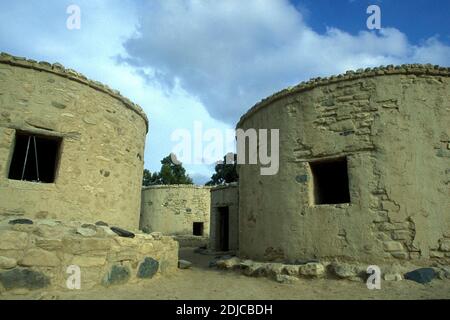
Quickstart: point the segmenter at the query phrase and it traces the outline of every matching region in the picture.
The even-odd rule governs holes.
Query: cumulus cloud
[[[281,89],[312,77],[330,75],[354,68],[393,63],[417,62],[449,65],[450,48],[433,37],[413,46],[403,32],[389,27],[377,33],[363,31],[357,34],[351,34],[335,28],[329,28],[323,34],[313,30],[305,21],[305,8],[299,5],[295,7],[286,0],[228,0],[224,1],[200,0],[159,1],[81,0],[74,1],[81,8],[81,30],[71,31],[66,29],[67,7],[74,2],[70,0],[48,0],[32,6],[26,0],[4,1],[0,15],[0,50],[34,59],[60,63],[83,73],[90,78],[106,83],[143,107],[151,121],[145,152],[146,167],[153,171],[159,170],[161,159],[170,153],[176,142],[169,141],[173,131],[184,128],[193,132],[194,122],[201,120],[204,129],[212,128],[224,130],[234,126],[239,116],[260,99]],[[184,165],[197,183],[204,182],[214,170],[214,165]]]
[[[449,47],[432,38],[419,45],[412,45],[403,32],[393,28],[385,28],[376,32],[362,31],[355,35],[330,27],[323,35],[311,29],[305,22],[300,11],[286,0],[254,0],[200,1],[196,0],[174,1],[159,0],[146,3],[140,12],[138,32],[124,43],[126,54],[124,58],[129,64],[137,68],[149,68],[154,71],[147,73],[148,81],[162,83],[168,90],[178,84],[191,95],[197,98],[205,106],[212,117],[233,125],[246,110],[259,100],[281,89],[312,77],[341,73],[347,70],[380,65],[418,62],[448,65],[450,60]]]
[[[36,6],[30,6],[29,1],[19,0],[5,3],[0,11],[0,51],[39,60],[62,63],[66,67],[75,69],[90,78],[107,84],[143,107],[150,120],[149,134],[147,136],[145,154],[145,167],[153,171],[160,169],[160,160],[171,152],[174,144],[170,139],[172,131],[181,128],[192,130],[194,121],[202,120],[204,128],[228,128],[225,124],[211,118],[200,102],[184,90],[175,82],[170,92],[164,91],[163,80],[147,82],[149,75],[159,74],[153,68],[136,68],[123,61],[117,61],[117,55],[126,56],[127,52],[123,48],[123,42],[134,35],[138,23],[137,14],[139,7],[138,2],[128,2],[117,0],[101,0],[95,1],[79,0],[75,3],[81,7],[81,30],[70,30],[66,29],[67,8],[74,1],[66,0],[48,0]],[[195,174],[196,183],[207,179],[201,175],[210,176],[211,167],[200,165],[186,165],[188,172]]]

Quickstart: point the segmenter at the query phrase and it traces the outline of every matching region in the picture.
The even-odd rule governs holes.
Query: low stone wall
[[[194,247],[198,248],[199,247],[205,247],[208,245],[209,239],[208,237],[199,236],[187,235],[176,235],[178,236],[173,236],[173,239],[177,241],[179,243],[179,247],[181,248]]]
[[[67,284],[79,267],[81,290],[88,289],[98,286],[108,286],[130,282],[147,281],[162,274],[168,274],[176,271],[178,262],[178,243],[170,237],[155,233],[151,234],[133,233],[98,222],[94,224],[84,224],[77,222],[64,223],[56,220],[6,219],[0,222],[0,294],[12,294],[34,289],[69,289]]]

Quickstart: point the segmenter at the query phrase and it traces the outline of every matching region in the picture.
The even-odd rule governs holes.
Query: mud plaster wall
[[[83,76],[58,64],[38,63],[31,60],[25,60],[1,54],[0,59],[0,215],[26,215],[27,217],[69,219],[85,221],[96,221],[100,220],[127,228],[138,228],[139,219],[144,145],[147,128],[147,121],[140,108],[102,84],[88,80]],[[46,184],[12,180],[7,179],[15,140],[15,131],[18,129],[34,133],[63,137],[61,151],[55,183]]]
[[[430,66],[409,65],[397,67],[379,68],[324,79],[317,79],[283,91],[261,102],[241,118],[238,128],[280,128],[280,165],[278,175],[261,177],[258,165],[243,165],[239,166],[240,255],[263,260],[282,258],[293,259],[326,258],[330,257],[367,262],[440,259],[448,262],[450,258],[450,90],[449,69]],[[308,161],[336,156],[347,156],[351,203],[336,205],[313,205],[310,197],[312,182]]]
[[[203,222],[204,230],[204,236],[209,236],[210,196],[210,188],[208,187],[189,185],[172,185],[168,186],[153,186],[142,189],[142,202],[140,226],[140,230],[157,231],[169,235],[193,235],[193,222]]]
[[[239,246],[239,203],[238,184],[231,184],[224,186],[219,186],[211,189],[211,205],[210,228],[210,239],[209,248],[215,251],[219,251],[219,227],[218,223],[219,207],[228,207],[229,213],[229,249],[232,251],[237,251]]]

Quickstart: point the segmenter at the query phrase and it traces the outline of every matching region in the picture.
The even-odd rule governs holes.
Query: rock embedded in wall
[[[102,283],[106,286],[121,284],[125,284],[129,280],[130,276],[130,271],[127,267],[119,265],[113,265],[110,270],[105,277]]]
[[[33,290],[47,288],[50,284],[50,280],[47,276],[40,272],[27,269],[19,268],[15,268],[15,269],[2,272],[0,270],[0,282],[6,290],[17,289],[26,289]]]
[[[159,268],[159,262],[156,260],[150,257],[145,257],[144,261],[141,263],[139,267],[137,276],[140,278],[151,278],[155,275]]]

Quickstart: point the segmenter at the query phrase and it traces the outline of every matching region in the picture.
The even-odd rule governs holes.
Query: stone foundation
[[[369,265],[353,263],[354,264],[338,261],[299,260],[290,263],[284,262],[261,262],[229,256],[216,258],[216,259],[210,262],[210,266],[214,266],[220,269],[236,271],[246,276],[257,277],[266,277],[281,283],[289,284],[294,282],[301,278],[312,279],[324,278],[333,279],[338,279],[361,282],[366,282],[369,276],[373,271],[368,272]],[[381,279],[385,281],[399,281],[408,278],[407,274],[412,271],[425,267],[418,265],[404,263],[402,264],[387,264],[379,266]],[[450,280],[450,266],[434,264],[432,267],[424,268],[430,270],[433,274],[431,279]]]
[[[178,243],[168,236],[163,236],[159,233],[148,234],[127,232],[121,229],[108,226],[104,223],[89,224],[77,222],[63,222],[55,220],[30,220],[22,219],[7,219],[0,221],[0,294],[11,293],[40,289],[64,289],[68,290],[67,283],[75,269],[79,268],[81,276],[81,290],[89,289],[98,286],[109,286],[126,283],[135,283],[141,281],[151,281],[151,278],[177,271],[178,257]]]

